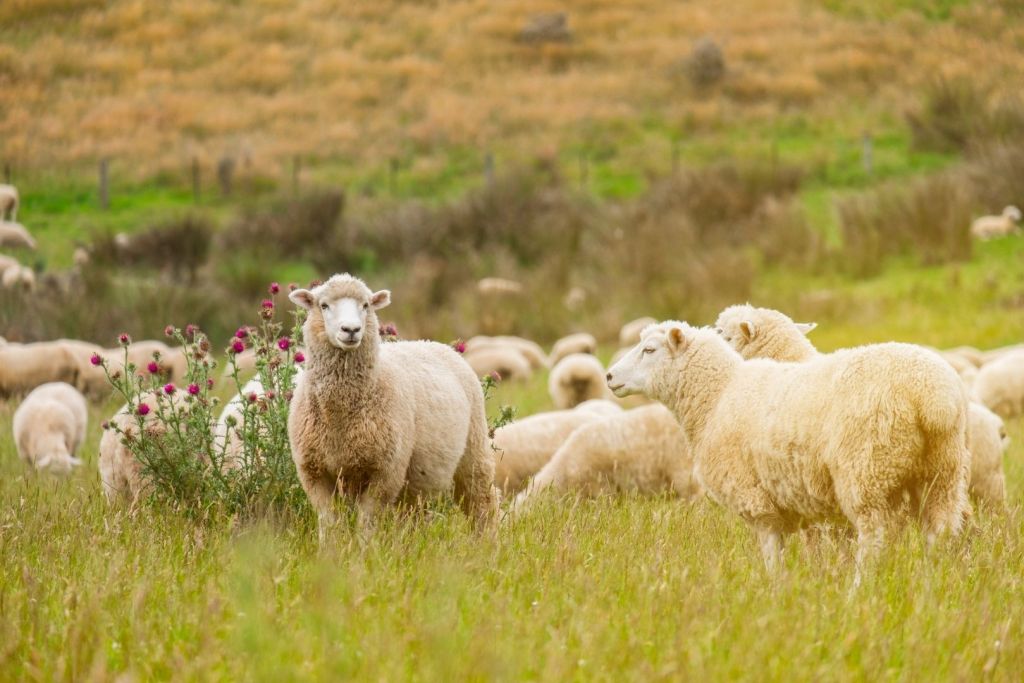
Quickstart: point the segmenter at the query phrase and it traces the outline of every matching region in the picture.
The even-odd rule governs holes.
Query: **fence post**
[[[861,145],[862,149],[862,162],[865,173],[868,176],[873,175],[873,138],[869,130],[862,133]]]
[[[193,157],[191,167],[192,191],[193,191],[194,203],[199,204],[200,202],[201,185],[200,172],[200,165],[197,157]]]
[[[293,157],[292,180],[292,185],[293,195],[299,196],[301,165],[301,157],[297,154]]]
[[[104,210],[109,209],[109,162],[107,158],[103,158],[100,162],[99,167],[99,200],[100,208]]]

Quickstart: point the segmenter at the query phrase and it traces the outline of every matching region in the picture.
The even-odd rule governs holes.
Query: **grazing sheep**
[[[20,268],[21,264],[14,258],[6,255],[0,254],[0,275],[3,275],[8,269],[15,268]]]
[[[955,354],[973,364],[976,368],[980,368],[986,361],[985,353],[974,347],[963,345],[940,351],[944,354]]]
[[[978,401],[1004,419],[1014,418],[1024,413],[1024,349],[1005,353],[983,366],[979,371],[973,386],[974,395]]]
[[[123,437],[111,426],[105,430],[100,440],[98,465],[103,492],[109,503],[124,501],[134,504],[144,492],[147,483],[144,476],[143,465],[123,442]],[[183,391],[170,396],[161,395],[155,391],[142,395],[140,402],[152,408],[147,415],[141,417],[129,411],[126,404],[108,421],[131,438],[140,438],[140,423],[143,439],[160,439],[166,432],[166,427],[159,419],[157,407],[162,401],[166,411],[181,411],[186,405]]]
[[[745,359],[754,358],[803,362],[822,356],[803,336],[814,327],[796,323],[780,312],[770,309],[747,306],[732,306],[721,313],[716,323],[716,329]],[[1005,481],[1002,465],[1001,432],[1003,428],[1002,421],[982,405],[971,401],[968,406],[967,445],[971,460],[970,493],[977,499],[1000,505],[1005,501]],[[950,359],[939,353],[956,370],[966,386],[970,387],[969,377],[978,373],[975,367],[956,353],[950,353]]]
[[[29,393],[13,415],[13,434],[19,455],[37,469],[65,475],[83,462],[74,455],[84,440],[88,416],[85,400],[75,388],[63,382],[42,384]]]
[[[978,367],[966,357],[957,352],[949,351],[937,351],[935,352],[954,369],[969,390],[971,389],[978,373]]]
[[[887,525],[908,515],[902,497],[909,492],[913,509],[921,509],[923,526],[930,543],[943,532],[958,533],[970,510],[967,498],[968,455],[965,444],[967,396],[961,381],[947,364],[927,350],[907,344],[879,344],[834,352],[797,364],[761,359],[745,360],[715,332],[671,320],[645,330],[640,344],[608,372],[608,384],[618,396],[641,392],[666,404],[675,413],[691,446],[699,479],[711,497],[742,517],[756,532],[769,570],[778,568],[785,535],[804,522],[844,517],[858,530],[857,586],[863,562],[883,545]]]
[[[477,285],[477,289],[480,294],[484,296],[518,295],[522,293],[523,287],[521,283],[509,279],[494,277],[486,277],[478,281]]]
[[[625,410],[617,403],[613,401],[605,399],[590,399],[575,406],[572,410],[589,412],[601,416],[608,416],[620,414]]]
[[[506,335],[502,336],[487,336],[479,335],[469,339],[465,343],[465,352],[470,353],[488,347],[494,346],[515,348],[525,357],[533,369],[539,369],[548,366],[548,357],[540,346],[535,342],[519,337]]]
[[[597,350],[597,344],[595,338],[591,335],[587,333],[578,333],[564,337],[555,342],[549,357],[549,366],[553,367],[564,358],[572,354],[595,354]]]
[[[701,494],[701,488],[694,476],[692,459],[682,430],[672,413],[662,405],[655,404],[624,412],[606,419],[585,424],[574,431],[514,501],[511,512],[519,513],[526,509],[535,496],[548,488],[591,496],[609,492],[634,492],[646,495],[671,494],[690,500]]]
[[[578,286],[570,288],[563,299],[563,303],[566,309],[572,312],[576,312],[582,309],[587,300],[587,295],[586,290]]]
[[[0,285],[4,289],[8,290],[20,288],[26,291],[31,291],[35,289],[36,280],[34,271],[30,268],[21,265],[14,267],[9,267],[5,269],[0,277]]]
[[[491,443],[495,455],[495,482],[505,494],[514,493],[524,487],[530,478],[544,466],[567,438],[580,426],[609,417],[604,408],[595,409],[597,401],[589,401],[571,410],[561,410],[538,413],[515,421],[496,430]]]
[[[379,324],[376,312],[391,303],[388,290],[372,293],[361,280],[344,273],[311,290],[298,289],[290,293],[290,301],[310,311],[303,327],[308,350],[306,371],[297,383],[288,420],[289,438],[300,481],[318,514],[321,543],[328,527],[338,519],[333,505],[336,493],[355,500],[361,529],[369,532],[380,509],[404,499],[412,501],[454,488],[455,497],[478,528],[491,525],[497,512],[498,495],[494,485],[494,454],[487,446],[488,429],[481,383],[458,353],[446,345],[426,341],[382,343],[377,332]]]
[[[25,227],[19,223],[7,221],[0,221],[0,247],[20,247],[35,250],[37,247],[37,243]]]
[[[476,376],[481,377],[497,373],[502,380],[527,380],[533,375],[529,362],[517,349],[509,347],[489,346],[470,352],[464,352],[464,359],[470,366]]]
[[[658,323],[653,317],[642,317],[631,321],[622,326],[619,335],[619,346],[623,348],[630,348],[639,343],[642,330],[650,325]]]
[[[979,365],[980,368],[1010,353],[1018,351],[1024,350],[1024,344],[1018,343],[1000,347],[981,352],[982,354],[982,361]]]
[[[13,185],[7,184],[0,184],[0,221],[16,221],[20,203],[20,199],[18,191]]]
[[[970,229],[971,235],[982,240],[986,240],[1011,234],[1019,229],[1017,224],[1022,218],[1021,210],[1014,206],[1006,206],[1000,216],[982,216],[973,221]]]
[[[63,345],[50,342],[17,345],[7,345],[0,348],[0,398],[26,394],[36,387],[49,382],[64,382],[75,386],[78,377],[79,365],[76,357],[72,351]]]
[[[557,363],[551,371],[548,383],[549,393],[556,408],[561,409],[569,409],[590,399],[609,398],[609,394],[604,381],[604,368],[595,356],[579,353],[567,356]]]

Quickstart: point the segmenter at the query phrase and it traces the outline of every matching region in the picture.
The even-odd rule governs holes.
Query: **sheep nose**
[[[612,379],[612,373],[608,372],[606,375],[606,380],[610,382]]]
[[[350,326],[342,325],[341,328],[342,331],[350,335],[354,335],[361,331],[361,326]]]

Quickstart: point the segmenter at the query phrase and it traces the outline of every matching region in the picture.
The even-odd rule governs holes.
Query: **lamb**
[[[968,456],[965,445],[967,393],[954,371],[934,354],[916,346],[892,343],[839,351],[801,363],[782,363],[763,359],[745,360],[713,330],[670,321],[645,329],[641,343],[607,373],[608,384],[618,396],[641,392],[666,404],[676,414],[691,447],[700,482],[712,498],[739,515],[755,530],[769,571],[778,569],[785,536],[802,522],[845,517],[858,531],[856,587],[864,561],[882,547],[889,521],[902,521],[908,513],[902,497],[909,492],[913,509],[921,509],[924,530],[930,543],[943,533],[958,534],[970,509],[967,500]]]
[[[13,185],[7,184],[0,184],[0,221],[16,221],[20,200],[18,190]]]
[[[548,366],[548,357],[538,344],[530,340],[515,336],[487,336],[479,335],[469,339],[465,343],[465,353],[471,353],[484,348],[496,346],[506,348],[511,347],[519,351],[526,359],[532,369],[539,369]]]
[[[54,382],[41,385],[31,391],[15,412],[13,419],[13,434],[19,455],[37,469],[60,474],[67,474],[83,463],[75,454],[84,440],[88,417],[87,408],[84,397],[71,385],[61,382]]]
[[[630,348],[636,345],[640,341],[641,333],[647,326],[658,323],[653,317],[642,317],[631,321],[622,326],[619,335],[619,344],[620,348]]]
[[[40,385],[50,382],[61,382],[76,385],[78,377],[79,365],[74,353],[63,344],[41,343],[18,345],[7,345],[0,348],[0,397],[7,397],[25,394]]]
[[[489,346],[471,352],[467,351],[464,355],[464,359],[470,366],[476,376],[481,377],[497,373],[502,380],[527,380],[533,375],[529,362],[517,349],[509,347]]]
[[[597,348],[597,344],[595,338],[591,335],[587,333],[578,333],[564,337],[555,342],[549,357],[549,364],[552,368],[563,359],[568,356],[574,354],[596,354]]]
[[[970,230],[972,236],[984,240],[1006,236],[1018,230],[1017,224],[1022,218],[1021,212],[1016,206],[1005,206],[1000,216],[987,215],[977,218],[972,223]]]
[[[31,291],[35,289],[36,280],[34,271],[30,268],[21,265],[5,269],[0,277],[0,285],[3,289],[10,290],[20,288],[26,291]]]
[[[497,429],[494,434],[491,445],[496,455],[495,468],[495,482],[505,494],[519,491],[535,473],[543,467],[566,439],[581,425],[608,418],[606,404],[615,405],[604,401],[599,404],[589,400],[572,410],[561,410],[538,413],[516,421]]]
[[[568,409],[590,399],[610,398],[604,382],[605,371],[599,360],[591,355],[580,353],[570,355],[564,358],[551,370],[548,383],[549,393],[556,408],[561,409]]]
[[[478,379],[459,354],[446,345],[426,341],[381,343],[377,311],[390,304],[390,291],[371,292],[360,279],[344,273],[311,290],[297,289],[290,293],[291,301],[309,311],[303,330],[308,350],[306,371],[297,383],[288,420],[289,440],[300,481],[318,514],[320,543],[337,518],[333,500],[337,493],[355,501],[361,531],[369,533],[381,508],[398,502],[432,496],[453,488],[455,497],[478,529],[493,525],[499,498],[494,483],[494,453],[487,446],[488,431],[483,392]]]
[[[513,502],[512,513],[518,514],[525,510],[540,492],[550,488],[565,492],[575,492],[588,496],[596,496],[608,492],[634,492],[645,495],[671,494],[687,500],[694,500],[702,491],[694,476],[692,459],[681,428],[672,413],[659,403],[627,411],[604,420],[593,421],[576,429]]]
[[[1024,413],[1024,349],[1005,353],[983,366],[979,371],[974,383],[973,390],[976,399],[1004,419],[1011,419]]]
[[[19,223],[8,221],[0,221],[0,247],[20,247],[34,250],[38,247],[35,240],[24,226]]]
[[[822,356],[804,336],[815,325],[795,323],[779,311],[746,305],[730,307],[721,313],[716,323],[716,328],[726,341],[746,359],[757,358],[803,362]],[[1002,506],[1005,500],[1005,479],[1002,466],[1003,440],[1000,433],[1005,436],[1002,421],[982,405],[971,401],[968,406],[967,445],[971,460],[970,493],[976,499]],[[961,359],[962,372],[955,363],[949,363],[968,387],[970,373],[977,374],[977,370],[967,360]],[[948,362],[960,357],[953,352],[949,360],[939,353]]]

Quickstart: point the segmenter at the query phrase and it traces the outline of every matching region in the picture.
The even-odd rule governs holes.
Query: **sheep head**
[[[622,397],[639,393],[649,393],[650,380],[655,371],[667,362],[683,353],[689,345],[692,328],[684,323],[670,321],[646,327],[641,336],[641,341],[608,370],[606,378],[609,387],[616,396]]]
[[[746,359],[763,356],[759,352],[769,336],[777,336],[791,330],[805,336],[816,328],[816,323],[797,323],[782,313],[772,309],[755,307],[748,304],[730,306],[721,312],[715,324],[715,331],[734,349]]]
[[[359,279],[345,273],[331,277],[328,281],[310,290],[297,289],[290,293],[289,299],[309,312],[309,323],[313,329],[322,328],[323,335],[332,346],[345,351],[350,351],[359,347],[368,329],[373,336],[377,334],[378,324],[375,312],[390,304],[390,293],[387,289],[373,292]]]

